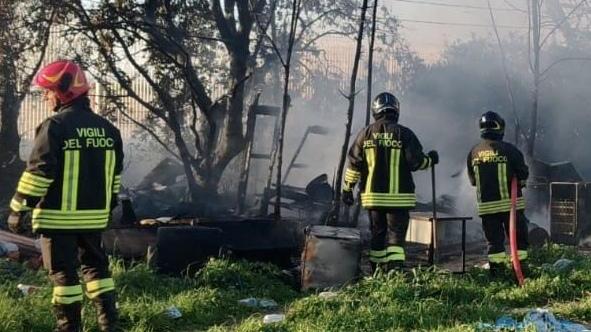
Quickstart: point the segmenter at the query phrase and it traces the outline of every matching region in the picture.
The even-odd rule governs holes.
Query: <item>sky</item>
[[[435,61],[447,44],[459,39],[466,39],[472,35],[487,36],[494,34],[488,9],[487,0],[378,0],[380,5],[386,6],[395,15],[399,18],[403,27],[401,31],[405,38],[416,52],[429,62]],[[526,0],[490,0],[500,33],[504,35],[511,33],[527,33],[527,13]]]

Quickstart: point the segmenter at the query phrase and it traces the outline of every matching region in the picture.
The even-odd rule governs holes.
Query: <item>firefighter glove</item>
[[[345,190],[342,193],[342,199],[343,203],[349,206],[353,205],[354,201],[353,191],[349,191]]]
[[[12,211],[9,215],[7,222],[9,230],[14,233],[22,233],[23,229],[22,220],[22,213]]]
[[[430,159],[431,159],[432,165],[438,164],[439,162],[439,156],[437,151],[433,150],[432,150],[427,153],[427,154]]]

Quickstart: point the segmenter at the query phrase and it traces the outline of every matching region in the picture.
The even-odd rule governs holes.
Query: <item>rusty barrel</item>
[[[359,269],[359,265],[361,250],[361,240],[359,230],[352,228],[325,226],[311,226],[306,229],[306,236],[304,249],[302,254],[301,275],[301,283],[302,289],[324,289],[334,287],[339,287],[354,280],[357,276]]]

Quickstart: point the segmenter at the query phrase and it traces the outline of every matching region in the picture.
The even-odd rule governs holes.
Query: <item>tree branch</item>
[[[545,76],[547,73],[549,71],[555,66],[563,62],[570,61],[591,61],[591,57],[569,57],[567,58],[562,58],[555,61],[551,64],[543,71],[540,74],[541,77]]]
[[[548,39],[550,37],[563,25],[578,8],[584,3],[588,0],[581,0],[561,21],[545,36],[540,44],[540,48],[544,46],[544,45]]]

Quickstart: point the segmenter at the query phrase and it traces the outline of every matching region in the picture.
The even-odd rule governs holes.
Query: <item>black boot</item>
[[[55,332],[77,332],[81,331],[81,302],[77,302],[70,304],[54,304],[54,311],[57,321],[56,325]]]
[[[105,293],[101,294],[92,300],[96,309],[98,322],[99,330],[103,332],[118,332],[122,330],[119,328],[118,319],[118,315],[116,305],[116,296],[114,291],[110,291]]]
[[[489,263],[489,275],[493,278],[500,278],[504,276],[505,272],[505,265],[502,263]]]
[[[386,271],[390,272],[391,271],[401,272],[403,269],[403,262],[401,261],[392,261],[394,262],[389,262],[385,264],[384,263]]]

